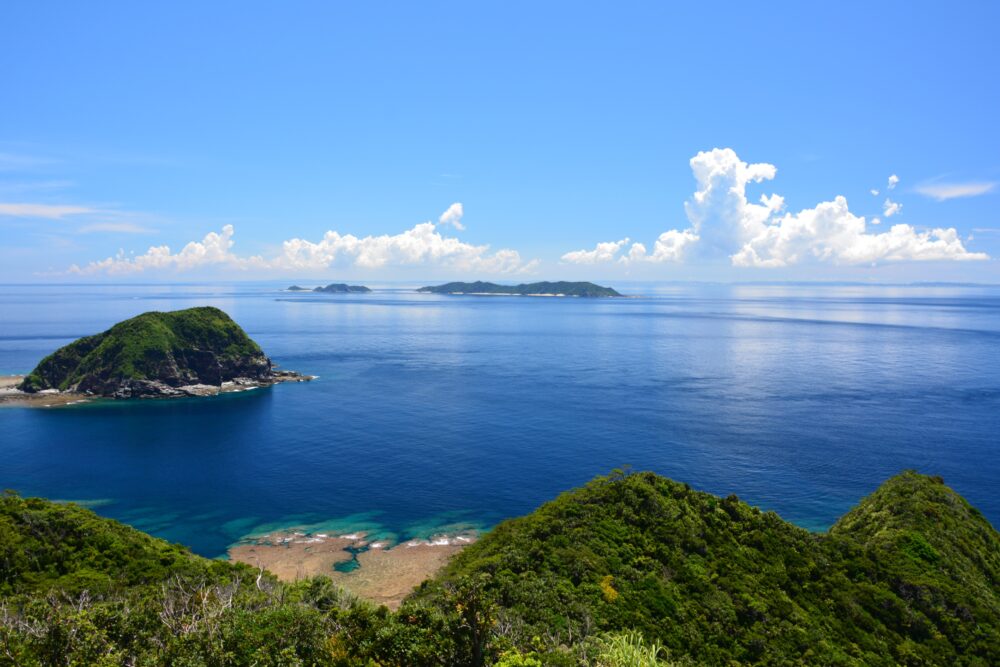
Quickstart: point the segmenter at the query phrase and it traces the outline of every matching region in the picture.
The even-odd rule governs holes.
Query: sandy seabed
[[[393,544],[383,541],[369,541],[363,533],[336,535],[320,533],[310,534],[293,531],[282,531],[245,539],[229,549],[229,559],[258,567],[263,567],[283,581],[292,581],[318,575],[327,575],[338,585],[361,598],[396,609],[407,595],[422,582],[439,571],[451,557],[476,539],[473,533],[435,536],[429,540],[414,540]],[[358,562],[353,570],[344,572],[334,569],[338,563],[345,563],[356,557]],[[349,549],[359,550],[355,556]]]

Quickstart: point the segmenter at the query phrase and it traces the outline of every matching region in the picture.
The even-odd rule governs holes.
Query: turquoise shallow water
[[[529,510],[560,492],[621,465],[658,472],[718,494],[734,493],[805,527],[822,530],[888,476],[908,467],[940,475],[1000,525],[1000,287],[928,287],[615,285],[640,299],[606,300],[436,296],[395,288],[364,295],[287,294],[270,284],[149,286],[0,286],[0,374],[24,372],[57,347],[143,311],[215,305],[229,312],[281,366],[321,376],[317,381],[207,399],[92,404],[55,409],[0,408],[0,486],[27,494],[86,501],[98,512],[214,556],[245,534],[290,525],[321,525],[331,531],[365,530],[391,538],[424,537],[442,528],[483,527]]]

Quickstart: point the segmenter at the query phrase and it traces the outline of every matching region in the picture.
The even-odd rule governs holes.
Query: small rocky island
[[[474,282],[452,282],[437,286],[430,286],[419,288],[417,292],[443,294],[488,295],[545,296],[560,296],[593,298],[602,297],[620,297],[624,296],[612,288],[600,286],[590,282],[541,282],[522,284],[512,286],[480,281]]]
[[[224,312],[215,307],[198,307],[172,312],[148,312],[119,323],[102,333],[82,338],[58,350],[41,361],[36,368],[17,385],[17,390],[28,395],[64,394],[122,399],[157,397],[201,396],[273,385],[279,382],[309,380],[313,377],[275,369],[271,361],[243,329]]]
[[[350,285],[342,283],[332,283],[325,286],[319,286],[312,289],[295,285],[288,287],[286,291],[297,292],[339,293],[370,293],[371,289],[362,285]]]

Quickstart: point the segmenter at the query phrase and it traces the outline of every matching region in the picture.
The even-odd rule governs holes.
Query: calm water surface
[[[389,288],[367,295],[288,294],[273,285],[0,286],[0,374],[24,373],[53,349],[140,312],[212,305],[228,311],[280,366],[320,376],[320,380],[210,399],[92,404],[54,409],[0,408],[0,486],[27,494],[91,502],[97,511],[213,556],[250,531],[272,526],[318,522],[406,537],[425,535],[446,524],[489,526],[621,465],[649,469],[718,494],[734,494],[810,529],[824,529],[885,478],[908,467],[941,476],[1000,526],[1000,287],[628,286],[637,299],[606,300],[439,296]]]

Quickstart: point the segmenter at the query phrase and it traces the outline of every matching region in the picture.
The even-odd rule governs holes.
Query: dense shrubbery
[[[695,664],[1000,665],[1000,537],[978,512],[938,480],[907,472],[892,479],[838,522],[827,536],[809,533],[730,497],[724,500],[648,473],[602,477],[545,505],[529,516],[505,522],[460,554],[436,580],[425,583],[396,613],[350,598],[324,577],[288,585],[246,566],[207,560],[76,507],[5,495],[0,504],[0,664],[31,665],[501,665],[505,666]]]
[[[938,480],[907,472],[890,480],[825,535],[812,534],[740,502],[735,496],[722,499],[648,473],[605,477],[564,495],[526,517],[506,522],[454,559],[438,582],[456,581],[471,576],[489,577],[488,594],[495,598],[514,645],[524,646],[540,635],[549,647],[575,643],[578,638],[602,631],[634,629],[678,655],[687,655],[704,664],[750,663],[777,664],[793,660],[811,664],[1000,664],[1000,536],[975,510]],[[434,597],[437,584],[427,584],[420,596]]]

